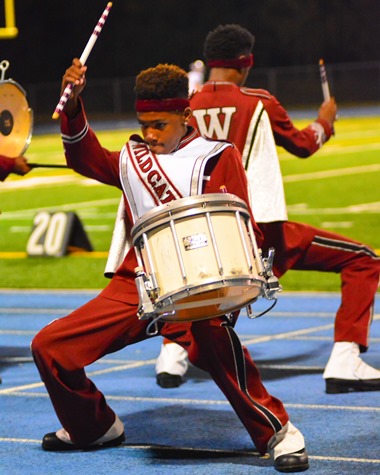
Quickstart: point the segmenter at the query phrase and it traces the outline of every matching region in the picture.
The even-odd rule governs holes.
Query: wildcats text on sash
[[[182,197],[180,193],[168,178],[158,162],[156,156],[149,150],[145,144],[134,143],[136,144],[127,143],[128,154],[135,171],[146,188],[157,204],[164,204],[173,201]]]

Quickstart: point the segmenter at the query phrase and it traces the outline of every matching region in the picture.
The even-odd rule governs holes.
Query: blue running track
[[[50,453],[42,451],[40,443],[43,435],[60,427],[46,392],[31,358],[29,344],[34,335],[51,320],[64,316],[93,297],[95,292],[0,291],[0,437],[0,475],[113,475],[130,474],[216,475],[275,474],[272,461],[266,457],[259,457],[243,427],[220,391],[206,373],[191,366],[185,384],[175,389],[162,389],[156,385],[154,367],[161,343],[160,336],[132,346],[101,360],[87,369],[91,378],[104,393],[109,403],[125,424],[127,440],[122,447],[88,452]],[[243,342],[248,348],[259,367],[268,390],[284,402],[293,422],[305,434],[310,460],[309,475],[372,475],[380,473],[380,393],[372,392],[326,395],[322,373],[332,348],[334,317],[340,298],[338,294],[310,293],[282,293],[273,311],[253,321],[242,312],[236,328]],[[371,331],[371,347],[362,359],[380,368],[380,308],[378,303]],[[264,300],[257,305],[257,312],[268,303]]]

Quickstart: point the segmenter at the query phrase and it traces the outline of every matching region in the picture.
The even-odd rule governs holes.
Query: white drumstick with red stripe
[[[97,24],[83,52],[79,59],[82,65],[84,65],[98,37],[101,32],[107,18],[110,10],[112,6],[112,2],[109,2],[106,7]],[[69,83],[66,87],[54,112],[52,116],[53,119],[57,119],[60,115],[71,93],[73,88],[73,84]]]
[[[327,75],[323,59],[319,59],[319,67],[321,82],[322,91],[323,95],[324,102],[329,101],[331,97],[330,94],[329,84],[328,82]],[[335,132],[333,127],[332,132],[335,136]],[[339,119],[338,118],[338,115],[337,114],[335,120]]]
[[[321,82],[322,89],[324,101],[326,101],[330,100],[330,93],[327,75],[323,59],[319,59],[319,67]]]

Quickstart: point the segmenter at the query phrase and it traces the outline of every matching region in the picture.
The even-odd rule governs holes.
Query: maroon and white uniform
[[[240,151],[248,177],[253,215],[264,235],[263,249],[264,255],[271,246],[276,250],[274,272],[279,277],[289,269],[322,271],[340,273],[342,282],[342,302],[335,319],[335,341],[356,342],[364,351],[368,346],[368,335],[372,316],[374,297],[379,284],[380,259],[369,247],[339,235],[301,223],[288,221],[282,178],[275,145],[281,146],[294,155],[305,158],[316,152],[332,136],[332,128],[328,122],[318,119],[302,130],[296,129],[285,110],[274,96],[263,90],[243,88],[228,82],[207,82],[200,91],[195,93],[191,99],[191,107],[195,113],[191,123],[206,137],[228,140],[234,143]]]
[[[14,159],[10,158],[0,155],[0,181],[4,181],[13,170],[14,168]]]
[[[53,322],[39,332],[32,342],[33,355],[61,423],[74,443],[81,446],[90,444],[106,433],[115,421],[115,414],[106,402],[104,396],[86,376],[84,368],[105,355],[147,338],[146,329],[149,322],[137,318],[138,299],[134,269],[137,265],[135,250],[131,248],[108,285],[98,296],[66,317]],[[127,214],[132,225],[134,217],[170,200],[189,195],[193,192],[217,193],[222,185],[248,203],[246,178],[240,154],[232,144],[206,140],[191,127],[175,152],[167,155],[154,155],[139,137],[133,135],[121,152],[112,152],[102,148],[95,135],[89,127],[83,111],[70,121],[63,113],[61,122],[63,142],[68,165],[79,173],[123,190]],[[160,334],[186,348],[191,362],[209,373],[225,395],[243,423],[260,453],[265,453],[270,439],[289,421],[282,402],[267,393],[257,369],[248,352],[241,344],[233,329],[223,317],[200,321],[187,323],[159,323]],[[261,235],[254,222],[258,241],[261,245]],[[195,168],[202,170],[197,176],[194,172]],[[195,180],[199,184],[192,189]]]

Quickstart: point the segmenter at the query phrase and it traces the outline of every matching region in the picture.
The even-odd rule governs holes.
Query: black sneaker
[[[87,450],[93,450],[110,447],[115,447],[121,445],[125,439],[124,431],[120,436],[115,438],[108,441],[97,444],[90,445],[86,446],[79,446],[72,443],[65,442],[58,437],[55,432],[44,435],[42,443],[42,448],[46,451],[64,451]]]
[[[158,385],[163,388],[175,388],[180,386],[184,382],[183,378],[179,375],[175,375],[165,372],[163,372],[156,375],[156,380]]]
[[[274,467],[277,471],[286,473],[299,472],[305,471],[309,469],[308,456],[305,448],[295,452],[281,455],[277,457],[274,461]]]

